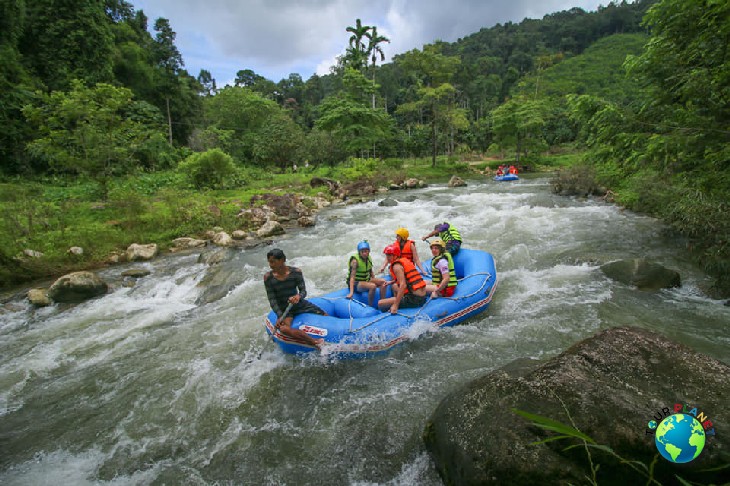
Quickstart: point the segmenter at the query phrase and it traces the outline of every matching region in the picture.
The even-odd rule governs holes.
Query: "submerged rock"
[[[612,262],[605,264],[600,267],[603,272],[609,277],[622,283],[635,286],[640,290],[646,290],[651,291],[666,288],[678,287],[682,284],[679,273],[673,270],[665,268],[661,265],[641,259],[627,259]]]
[[[425,443],[445,484],[582,484],[591,474],[585,448],[575,440],[557,440],[535,445],[539,441],[559,435],[535,426],[512,411],[517,409],[547,417],[571,425],[624,458],[650,465],[657,454],[653,432],[647,425],[652,420],[660,422],[666,412],[671,413],[675,403],[686,404],[707,416],[711,422],[710,428],[724,429],[730,422],[730,407],[726,404],[730,391],[730,369],[727,365],[659,335],[642,329],[621,327],[603,331],[571,347],[559,356],[542,363],[517,363],[491,373],[470,383],[446,397],[431,416],[424,432]],[[698,458],[680,467],[660,457],[654,467],[654,477],[663,484],[675,484],[677,474],[687,481],[718,482],[728,471],[703,471],[730,463],[730,433],[707,436],[705,449]],[[644,484],[646,479],[602,450],[589,448],[593,465],[601,464],[597,476],[597,484]],[[581,446],[565,450],[574,443]]]

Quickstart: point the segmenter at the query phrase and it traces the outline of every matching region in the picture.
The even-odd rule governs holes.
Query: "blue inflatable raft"
[[[495,291],[497,282],[495,263],[491,254],[483,251],[462,248],[454,258],[454,265],[459,283],[453,296],[430,299],[421,308],[400,309],[395,315],[367,305],[368,293],[356,293],[352,299],[347,299],[348,288],[344,288],[321,296],[307,299],[326,311],[330,315],[300,314],[293,319],[292,327],[300,329],[312,336],[324,338],[325,344],[323,352],[345,358],[360,358],[384,352],[395,346],[416,336],[421,332],[432,327],[452,326],[488,309]],[[317,351],[314,347],[281,334],[274,326],[277,316],[272,310],[266,317],[265,324],[268,333],[285,353],[299,354]],[[393,296],[389,285],[383,298]],[[424,268],[430,268],[430,259],[424,263]],[[376,289],[375,306],[380,297]]]
[[[494,179],[496,181],[510,181],[519,180],[519,177],[515,174],[505,174],[507,175],[495,176]]]

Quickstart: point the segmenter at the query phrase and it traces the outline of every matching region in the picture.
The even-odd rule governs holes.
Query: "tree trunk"
[[[434,115],[431,124],[432,147],[432,167],[436,168],[436,154],[437,150],[436,129],[436,119]]]
[[[168,126],[169,144],[171,145],[173,144],[172,131],[172,127],[169,97],[167,97],[166,100],[167,115],[168,121]]]

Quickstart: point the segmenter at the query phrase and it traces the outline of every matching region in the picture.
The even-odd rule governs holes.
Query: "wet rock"
[[[261,238],[269,237],[279,235],[285,233],[283,226],[277,221],[269,221],[256,231],[256,235]]]
[[[181,237],[173,240],[172,244],[174,249],[177,250],[187,249],[194,248],[200,248],[206,246],[207,243],[206,240],[199,239],[188,237]]]
[[[377,206],[386,207],[393,207],[398,205],[398,201],[392,198],[388,197],[379,202]]]
[[[582,484],[590,473],[584,447],[565,448],[577,442],[561,440],[534,445],[556,434],[537,427],[512,411],[516,409],[550,418],[575,427],[602,445],[608,446],[620,456],[650,465],[657,453],[654,437],[647,427],[649,420],[661,419],[662,409],[673,410],[675,403],[689,404],[706,414],[716,426],[730,423],[730,408],[726,406],[730,391],[730,369],[727,365],[653,332],[635,328],[621,327],[606,330],[576,344],[555,358],[535,365],[525,361],[497,370],[462,387],[445,398],[431,416],[424,433],[425,443],[445,484]],[[687,481],[697,481],[703,484],[718,483],[724,471],[704,471],[730,462],[730,434],[718,434],[709,438],[701,456],[681,468],[659,457],[653,476],[663,484],[675,484],[678,473]],[[644,484],[646,480],[605,452],[594,448],[590,450],[593,463],[601,465],[597,478],[599,484]]]
[[[133,243],[126,249],[126,257],[127,261],[145,261],[153,259],[159,252],[157,244],[141,244]]]
[[[457,176],[452,176],[448,183],[448,187],[460,187],[467,186],[466,182],[464,180]]]
[[[234,245],[234,240],[229,234],[224,231],[220,231],[215,234],[212,241],[215,245],[225,247]]]
[[[143,268],[134,268],[123,271],[121,274],[124,277],[128,277],[136,279],[137,278],[141,278],[151,274],[150,270]]]
[[[668,269],[658,264],[647,261],[643,259],[627,259],[608,263],[601,266],[601,270],[610,278],[625,284],[635,286],[641,290],[652,291],[667,288],[678,287],[682,284],[679,273],[673,270]]]
[[[84,271],[70,273],[63,276],[56,280],[51,286],[48,291],[48,295],[54,302],[77,303],[106,293],[108,289],[108,284],[102,280],[99,276],[92,272]]]
[[[47,289],[41,288],[30,289],[27,293],[27,297],[30,303],[38,307],[44,307],[52,305],[52,302],[48,295]]]

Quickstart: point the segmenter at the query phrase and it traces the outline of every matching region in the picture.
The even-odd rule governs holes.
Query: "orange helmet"
[[[385,248],[383,252],[386,255],[394,255],[398,257],[401,255],[401,251],[399,245],[394,243],[387,246]]]

